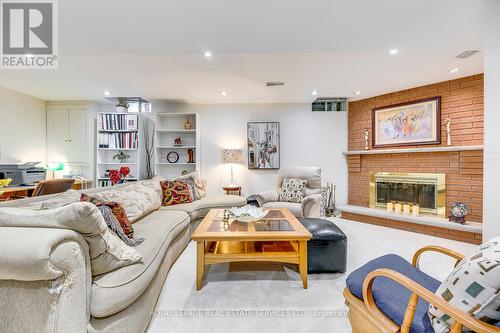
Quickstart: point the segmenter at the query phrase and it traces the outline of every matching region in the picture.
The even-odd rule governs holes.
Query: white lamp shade
[[[242,149],[223,149],[222,152],[222,162],[225,163],[241,163],[243,162],[243,158],[242,153],[243,153]]]

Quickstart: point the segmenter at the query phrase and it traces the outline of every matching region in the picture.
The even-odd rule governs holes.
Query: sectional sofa
[[[42,223],[34,224],[23,218],[0,221],[0,298],[3,304],[0,314],[0,332],[142,332],[146,330],[159,295],[170,268],[189,242],[191,233],[211,208],[222,208],[245,205],[247,200],[238,196],[226,195],[208,196],[191,203],[165,207],[161,206],[161,189],[158,178],[107,188],[66,192],[62,194],[11,201],[0,204],[0,208],[15,207],[25,210],[50,209],[78,201],[82,192],[97,196],[104,200],[116,201],[122,204],[133,225],[136,237],[144,237],[145,241],[134,248],[144,257],[141,264],[133,264],[94,277],[91,271],[89,245],[82,234],[70,229],[48,227]],[[194,282],[186,281],[186,288],[193,288]]]

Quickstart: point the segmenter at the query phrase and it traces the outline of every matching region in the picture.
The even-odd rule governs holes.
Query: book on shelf
[[[122,149],[138,149],[138,132],[121,132],[119,133],[98,133],[98,140],[99,148]]]
[[[99,124],[100,122],[99,130],[109,130],[136,131],[138,128],[138,115],[134,114],[99,114]]]

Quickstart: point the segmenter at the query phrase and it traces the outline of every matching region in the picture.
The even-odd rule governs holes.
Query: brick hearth
[[[415,153],[347,155],[349,182],[348,204],[365,207],[369,207],[369,172],[411,172],[446,173],[446,201],[449,208],[453,202],[460,201],[465,202],[471,210],[467,220],[482,222],[483,188],[483,151],[424,152]],[[442,132],[442,145],[416,146],[403,146],[394,148],[420,148],[446,146],[446,131],[445,122],[448,116],[451,120],[451,130],[452,146],[474,146],[483,144],[483,74],[476,75],[387,94],[363,100],[351,102],[349,106],[348,125],[348,133],[349,151],[364,150],[364,128],[371,130],[371,114],[373,108],[438,96],[442,98],[441,112]],[[352,219],[368,223],[381,224],[391,227],[425,233],[433,233],[438,236],[474,242],[480,237],[457,231],[449,231],[443,228],[428,227],[353,214],[347,214]],[[371,132],[369,136],[371,145]]]

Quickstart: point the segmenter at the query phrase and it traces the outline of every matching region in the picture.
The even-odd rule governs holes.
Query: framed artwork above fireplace
[[[425,99],[388,106],[376,108],[372,109],[372,144],[373,148],[384,147],[411,145],[441,144],[441,109],[440,97],[434,97]]]

